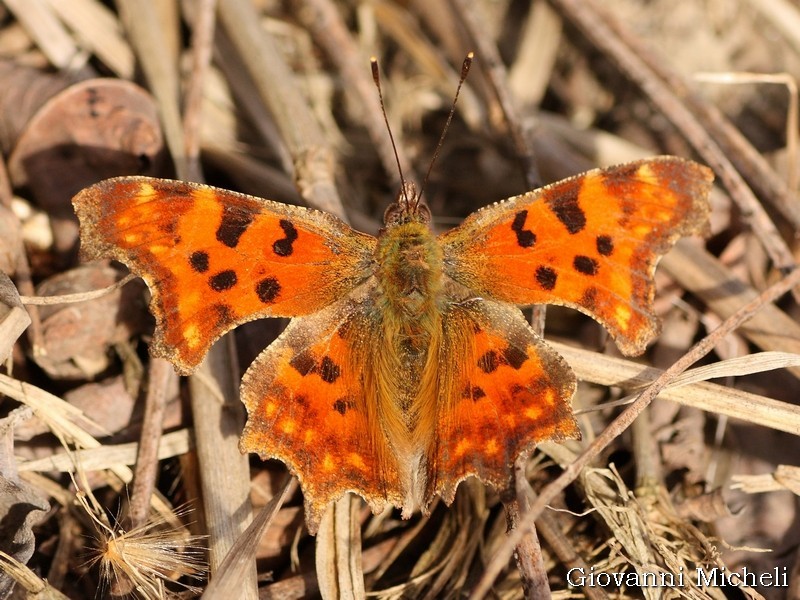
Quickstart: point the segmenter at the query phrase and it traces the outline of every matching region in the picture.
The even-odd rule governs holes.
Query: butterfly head
[[[421,198],[414,183],[409,181],[404,181],[396,200],[388,206],[384,214],[384,223],[387,228],[398,225],[413,222],[418,222],[428,224],[431,220],[431,213],[429,207]]]

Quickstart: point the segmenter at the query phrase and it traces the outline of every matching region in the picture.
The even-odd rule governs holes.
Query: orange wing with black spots
[[[343,297],[371,274],[375,239],[355,231],[331,214],[277,203],[213,187],[177,181],[135,177],[123,177],[104,181],[82,191],[72,200],[82,226],[82,253],[89,258],[111,257],[126,264],[146,281],[152,293],[151,309],[157,321],[153,354],[170,359],[183,374],[191,371],[202,359],[213,342],[222,334],[244,322],[261,317],[293,316],[313,313]]]
[[[293,320],[281,336],[257,357],[243,377],[241,395],[249,416],[240,444],[242,452],[254,452],[262,458],[276,458],[284,462],[298,478],[304,493],[306,516],[309,529],[314,534],[327,505],[349,491],[355,492],[367,500],[374,511],[382,510],[386,504],[402,506],[407,492],[399,474],[399,465],[381,430],[373,391],[363,382],[380,339],[376,329],[378,323],[365,312],[371,305],[348,299],[331,306],[314,315]]]
[[[460,226],[439,236],[444,252],[444,270],[449,276],[481,295],[517,305],[560,304],[579,309],[602,323],[611,333],[623,354],[639,354],[658,332],[658,323],[652,309],[654,293],[653,275],[657,261],[683,235],[700,232],[710,211],[707,199],[713,177],[708,168],[676,157],[659,157],[605,169],[597,169],[486,207],[470,215]]]
[[[518,309],[492,301],[474,299],[450,305],[443,319],[443,343],[441,349],[441,386],[436,418],[436,428],[429,454],[426,506],[437,493],[448,503],[452,502],[459,482],[472,475],[500,490],[508,488],[516,459],[530,452],[538,442],[581,437],[572,413],[570,402],[576,386],[575,376],[565,361],[536,335]]]

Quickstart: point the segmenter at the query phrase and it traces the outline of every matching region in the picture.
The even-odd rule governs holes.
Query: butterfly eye
[[[384,221],[385,225],[389,225],[400,222],[404,209],[398,202],[394,202],[387,207],[384,213]]]
[[[418,199],[418,203],[416,208],[416,212],[420,220],[425,223],[430,223],[432,219],[432,215],[430,209],[426,203],[420,199]]]

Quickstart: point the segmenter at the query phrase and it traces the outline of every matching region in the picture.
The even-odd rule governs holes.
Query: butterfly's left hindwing
[[[190,372],[202,359],[213,342],[222,334],[244,322],[261,317],[292,316],[313,313],[345,296],[371,273],[375,239],[355,231],[334,216],[198,184],[141,177],[123,177],[104,181],[82,191],[72,200],[82,226],[82,254],[90,258],[111,257],[128,265],[131,271],[144,278],[152,293],[151,308],[157,323],[152,353],[171,360],[182,373]]]
[[[609,330],[623,354],[640,354],[657,333],[658,324],[652,308],[654,293],[653,275],[657,261],[683,235],[700,232],[709,213],[708,198],[713,177],[708,168],[676,157],[661,157],[588,172],[484,208],[470,215],[460,226],[439,236],[443,247],[445,273],[479,295],[519,305],[560,304],[576,308],[595,318]]]
[[[376,512],[388,504],[403,506],[406,484],[400,480],[396,458],[387,444],[376,415],[375,390],[368,389],[364,382],[365,372],[370,369],[374,353],[381,351],[375,320],[368,317],[371,304],[345,299],[314,315],[293,319],[282,335],[256,358],[242,379],[241,396],[248,412],[248,421],[239,444],[243,452],[253,452],[264,458],[276,458],[284,462],[299,479],[303,491],[309,528],[314,534],[328,504],[349,491],[362,495]]]

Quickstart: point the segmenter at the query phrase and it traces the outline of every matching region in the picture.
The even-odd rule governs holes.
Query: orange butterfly
[[[73,201],[81,223],[84,256],[117,258],[145,279],[152,292],[151,308],[157,322],[152,354],[171,360],[180,373],[191,373],[217,338],[242,323],[262,317],[294,317],[282,335],[258,356],[242,379],[241,396],[249,414],[240,449],[283,461],[301,482],[309,530],[315,532],[326,506],[349,490],[363,496],[375,512],[390,504],[401,508],[407,517],[416,506],[426,511],[437,494],[450,504],[461,481],[472,475],[500,489],[509,485],[514,461],[541,441],[580,437],[570,406],[576,383],[570,367],[534,333],[516,305],[561,304],[581,310],[605,325],[624,354],[640,354],[659,328],[652,308],[655,264],[680,236],[698,231],[707,219],[711,170],[676,157],[659,157],[586,173],[488,206],[470,215],[460,226],[436,237],[430,226],[430,212],[409,182],[386,212],[386,225],[377,238],[357,232],[333,215],[196,184],[140,177],[112,178],[80,192]]]

